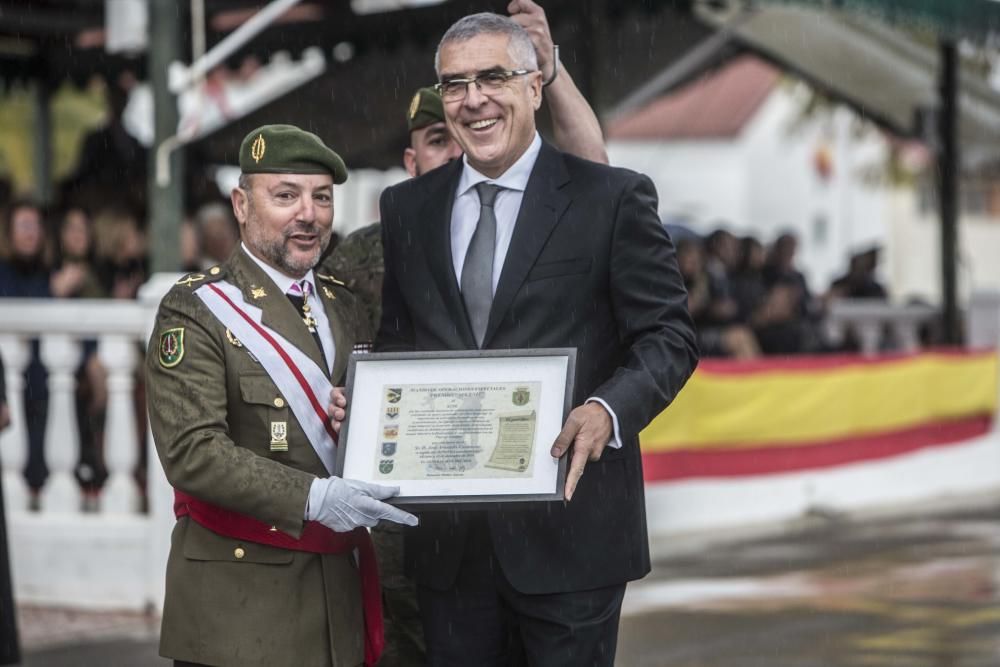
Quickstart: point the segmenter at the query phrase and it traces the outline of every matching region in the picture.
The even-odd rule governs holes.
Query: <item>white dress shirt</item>
[[[327,373],[331,372],[336,351],[330,323],[326,315],[324,306],[318,295],[314,274],[311,268],[301,280],[287,276],[264,262],[250,251],[245,244],[241,242],[242,249],[268,276],[283,294],[292,293],[292,285],[304,280],[309,283],[311,295],[308,302],[311,307],[311,313],[316,321],[316,326],[328,366]]]
[[[538,156],[541,146],[540,136],[536,132],[533,140],[527,149],[510,168],[494,180],[479,172],[469,164],[467,155],[463,157],[463,167],[452,208],[450,232],[451,251],[456,279],[460,284],[466,254],[479,220],[480,202],[475,186],[482,182],[487,182],[501,187],[493,206],[496,220],[496,234],[492,281],[492,290],[495,294],[528,181]],[[607,446],[618,448],[622,446],[617,416],[607,403],[599,397],[591,397],[586,401],[600,403],[611,417],[613,424],[613,435]]]

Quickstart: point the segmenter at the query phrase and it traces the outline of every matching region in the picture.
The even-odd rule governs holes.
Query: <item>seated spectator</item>
[[[739,241],[739,252],[735,270],[730,280],[731,292],[737,308],[737,318],[742,322],[746,323],[750,322],[756,309],[764,302],[767,292],[764,280],[763,270],[766,260],[766,251],[761,242],[752,236],[748,236]]]
[[[797,239],[792,233],[783,233],[774,241],[763,269],[764,284],[767,289],[767,296],[750,321],[764,354],[792,354],[824,352],[826,348],[820,335],[819,323],[821,308],[810,292],[804,274],[796,268],[795,259],[797,248]]]
[[[705,261],[703,250],[699,241],[695,239],[683,239],[677,242],[677,261],[688,292],[688,307],[698,331],[700,349],[703,356],[724,356],[742,359],[759,357],[759,348],[751,330],[738,322],[719,324],[712,310],[713,299],[718,295],[712,294],[717,285],[713,283],[704,265]]]
[[[97,354],[97,340],[83,340],[81,363],[76,373],[77,387],[75,396],[76,412],[80,442],[80,457],[75,472],[84,494],[85,509],[96,509],[97,493],[108,477],[103,454],[103,438],[107,400],[107,373]],[[94,267],[93,225],[87,213],[81,207],[70,207],[62,217],[57,238],[55,268],[49,281],[53,296],[67,298],[104,298],[106,294],[98,281]]]
[[[50,298],[50,276],[42,209],[39,205],[23,200],[11,204],[5,217],[3,231],[7,249],[6,256],[0,259],[0,297],[27,298]],[[31,358],[25,370],[24,402],[25,420],[29,448],[25,476],[32,493],[32,507],[38,508],[38,494],[48,475],[44,454],[45,427],[48,408],[47,372],[40,358],[40,342],[36,339],[31,341]]]
[[[134,216],[123,209],[107,209],[95,216],[97,274],[102,287],[112,299],[132,299],[136,297],[139,287],[145,282],[147,273],[145,250],[145,239]]]
[[[876,273],[880,248],[872,247],[851,255],[849,262],[849,268],[847,273],[834,281],[831,285],[829,295],[834,298],[865,299],[888,299],[888,293],[884,286],[877,280]]]

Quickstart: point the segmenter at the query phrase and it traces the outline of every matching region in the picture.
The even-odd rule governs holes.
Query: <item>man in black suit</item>
[[[477,14],[458,21],[442,38],[436,61],[447,124],[466,157],[385,191],[380,202],[385,259],[382,320],[375,347],[381,351],[576,347],[578,355],[573,409],[552,448],[553,457],[570,456],[564,503],[511,505],[479,511],[425,513],[405,548],[417,581],[431,665],[613,665],[620,608],[626,584],[650,571],[638,434],[676,395],[697,364],[695,337],[672,245],[658,218],[656,191],[646,176],[565,155],[539,140],[533,117],[541,102],[541,79],[530,38],[515,22],[495,14]]]

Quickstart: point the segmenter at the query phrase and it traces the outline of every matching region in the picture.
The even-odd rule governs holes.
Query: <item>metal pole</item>
[[[33,99],[35,122],[34,129],[35,135],[34,146],[35,150],[34,169],[35,195],[42,204],[50,204],[52,189],[51,152],[51,117],[50,106],[51,92],[49,84],[43,77],[35,82]]]
[[[176,98],[168,88],[167,68],[170,63],[179,60],[180,4],[170,0],[150,0],[149,41],[149,69],[154,101],[154,150],[150,151],[149,179],[147,183],[150,242],[150,264],[152,273],[177,271],[180,267],[179,229],[183,214],[184,188],[185,182],[183,168],[184,150],[181,146],[170,155],[170,179],[163,187],[156,184],[156,147],[176,133],[179,117]]]
[[[953,40],[942,38],[940,45],[940,77],[939,88],[940,110],[938,121],[940,144],[938,155],[939,198],[941,222],[941,259],[942,314],[944,343],[956,345],[961,343],[962,338],[957,299],[957,253],[959,185],[958,99],[959,92],[957,48]]]

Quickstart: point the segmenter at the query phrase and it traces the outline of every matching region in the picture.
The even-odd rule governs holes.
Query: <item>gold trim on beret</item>
[[[239,161],[241,171],[246,174],[266,173],[319,174],[329,173],[337,185],[346,181],[348,174],[343,160],[316,135],[291,125],[272,124],[259,127],[246,135],[240,146]]]
[[[439,93],[432,86],[418,89],[411,100],[407,115],[408,128],[410,132],[445,120],[442,101]]]

